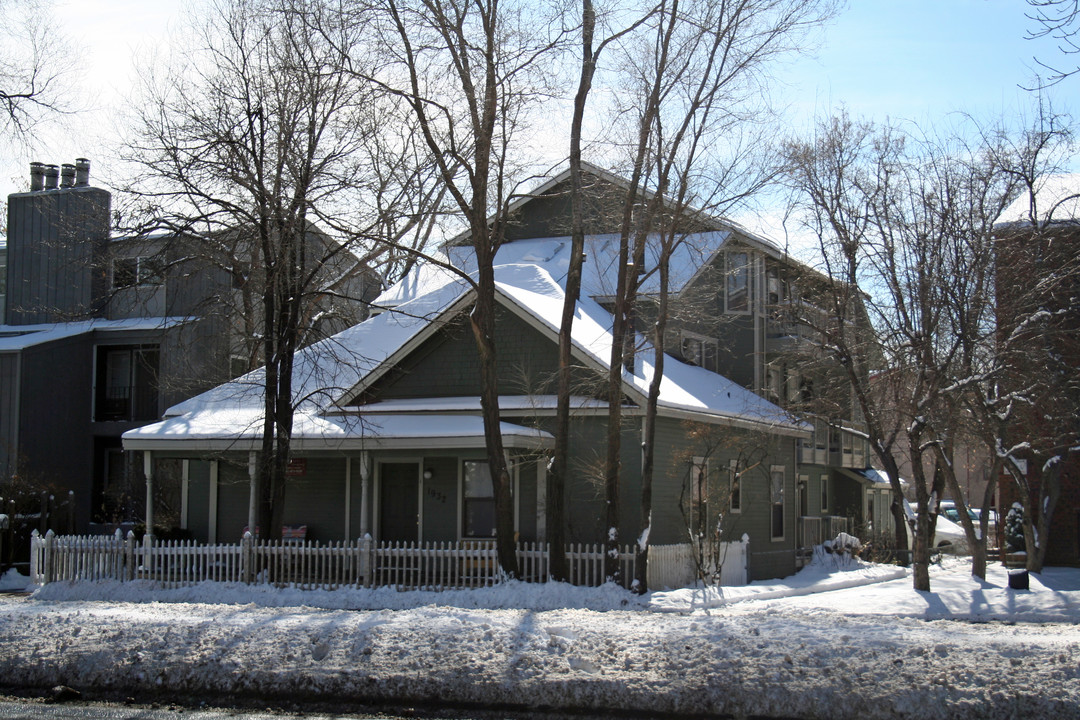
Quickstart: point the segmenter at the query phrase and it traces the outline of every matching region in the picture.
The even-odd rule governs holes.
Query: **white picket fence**
[[[31,582],[40,585],[59,581],[152,580],[164,587],[190,586],[205,581],[255,583],[304,589],[332,589],[344,587],[387,587],[436,590],[490,586],[502,582],[495,546],[491,541],[467,541],[440,543],[376,543],[370,539],[322,544],[307,541],[254,539],[247,534],[240,544],[201,544],[190,541],[159,541],[148,537],[139,542],[130,531],[125,538],[118,529],[112,536],[59,536],[50,531],[42,537],[35,530],[31,544]],[[650,546],[649,581],[650,588],[680,587],[694,583],[697,571],[690,545]],[[605,582],[603,545],[570,544],[565,548],[570,580],[574,585],[597,586]],[[517,543],[516,551],[522,579],[540,582],[549,579],[548,545],[539,543]],[[730,544],[730,559],[721,578],[721,583],[746,584],[746,541]],[[635,557],[631,547],[623,547],[619,556],[622,576],[628,586],[634,577]]]

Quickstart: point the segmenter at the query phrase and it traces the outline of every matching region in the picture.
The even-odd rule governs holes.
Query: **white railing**
[[[800,516],[798,520],[798,549],[808,549],[820,545],[823,541],[833,539],[841,532],[850,532],[850,522],[848,518],[843,516]]]
[[[247,534],[239,544],[200,544],[190,541],[160,541],[148,537],[139,542],[130,531],[125,538],[119,530],[111,536],[56,536],[51,530],[43,537],[34,531],[31,544],[31,582],[40,585],[58,581],[151,580],[165,587],[183,587],[205,581],[253,583],[304,589],[332,589],[344,587],[387,587],[435,590],[492,586],[503,581],[494,542],[481,540],[439,543],[378,543],[368,538],[353,541],[319,544],[309,541],[256,539]],[[690,545],[650,546],[649,587],[681,587],[697,581],[699,571]],[[605,582],[603,545],[570,544],[565,548],[570,583],[595,587]],[[540,543],[517,543],[516,552],[522,579],[541,582],[549,579],[549,545]],[[722,543],[723,557],[720,561],[720,584],[746,584],[746,539],[741,543]],[[634,576],[635,558],[632,546],[621,549],[619,559],[623,580],[628,587]]]

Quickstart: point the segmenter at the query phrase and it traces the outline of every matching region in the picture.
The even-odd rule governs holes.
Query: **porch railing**
[[[387,587],[434,590],[491,586],[503,581],[494,543],[486,541],[465,541],[441,543],[407,543],[375,542],[369,538],[324,544],[307,541],[256,539],[247,534],[239,544],[200,544],[190,541],[159,541],[148,537],[139,542],[130,531],[125,538],[118,529],[112,536],[59,536],[50,531],[42,537],[35,530],[31,544],[31,582],[40,585],[59,581],[152,580],[164,587],[184,587],[207,581],[261,584],[304,589],[333,589],[347,587]],[[604,582],[603,545],[570,544],[565,548],[571,584],[596,587]],[[693,580],[693,568],[679,552],[680,546],[653,546],[649,571],[649,587],[676,586],[672,572],[687,584]],[[549,578],[549,545],[542,543],[517,543],[516,552],[523,580],[542,582]],[[731,574],[724,579],[744,585],[746,543],[731,543]],[[635,557],[631,546],[621,549],[619,559],[626,586],[634,577]]]
[[[811,549],[824,541],[833,539],[841,532],[850,532],[850,519],[843,516],[800,516],[798,520],[798,549]]]

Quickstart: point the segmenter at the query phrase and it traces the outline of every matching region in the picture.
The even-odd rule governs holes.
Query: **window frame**
[[[829,511],[829,478],[827,474],[822,474],[819,476],[820,492],[821,512],[825,513]]]

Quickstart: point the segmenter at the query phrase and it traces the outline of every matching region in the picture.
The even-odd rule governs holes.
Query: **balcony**
[[[112,386],[99,390],[94,419],[96,421],[131,422],[156,420],[160,415],[157,390],[145,384],[136,386]]]

